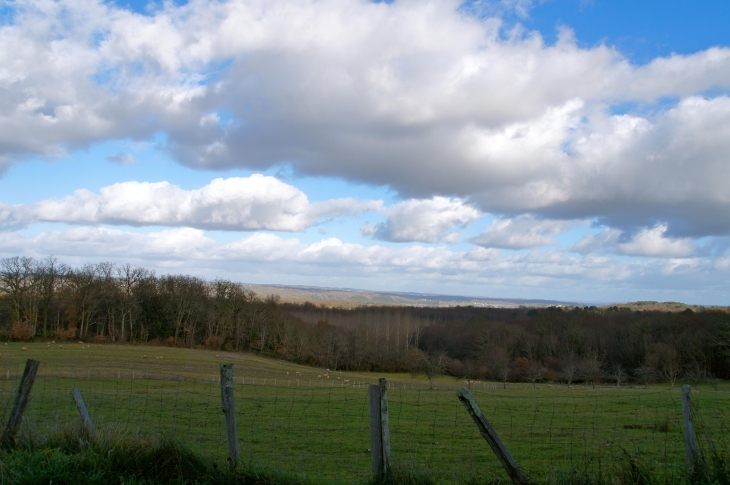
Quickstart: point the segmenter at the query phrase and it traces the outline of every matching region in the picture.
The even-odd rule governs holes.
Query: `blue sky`
[[[298,1],[84,2],[61,0],[54,2],[0,2],[0,257],[53,255],[70,264],[105,261],[128,262],[154,269],[255,283],[297,284],[482,296],[590,301],[676,300],[727,306],[730,275],[730,156],[730,5],[726,2],[643,2],[568,0],[395,1],[376,3],[360,0]]]

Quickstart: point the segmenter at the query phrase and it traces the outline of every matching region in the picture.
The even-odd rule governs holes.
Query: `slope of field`
[[[142,434],[157,433],[176,435],[198,451],[223,459],[227,455],[217,376],[220,362],[235,363],[238,424],[242,458],[255,465],[286,470],[325,483],[349,483],[366,480],[370,473],[367,386],[381,376],[365,373],[331,372],[249,355],[149,346],[105,346],[76,343],[50,344],[11,344],[0,346],[0,398],[5,419],[26,357],[42,361],[27,413],[25,429],[40,432],[79,422],[69,390],[78,386],[97,426],[122,426]],[[606,473],[627,456],[635,456],[656,475],[672,480],[680,475],[684,461],[679,390],[660,386],[644,389],[572,387],[544,384],[537,386],[509,384],[507,390],[494,383],[474,382],[472,392],[521,465],[540,479],[557,470],[581,470],[591,474]],[[428,471],[439,483],[459,483],[474,477],[506,478],[496,461],[453,392],[464,384],[442,376],[435,390],[428,390],[425,381],[405,375],[388,375],[393,461]],[[698,429],[704,444],[710,439],[720,450],[728,450],[726,413],[730,406],[728,387],[724,382],[718,390],[707,388],[694,390]]]

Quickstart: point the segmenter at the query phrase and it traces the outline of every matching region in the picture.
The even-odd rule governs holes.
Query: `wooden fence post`
[[[695,464],[699,458],[699,455],[696,443],[693,419],[691,397],[691,389],[689,385],[686,384],[681,387],[682,397],[683,423],[684,438],[686,453],[687,465],[690,472],[694,469]]]
[[[513,482],[517,485],[530,485],[534,483],[530,477],[522,470],[503,443],[492,426],[482,412],[474,399],[466,388],[457,391],[457,396],[473,419],[479,429],[480,433],[487,442],[496,456],[507,472]]]
[[[220,364],[220,380],[222,404],[222,409],[225,416],[225,423],[228,446],[228,455],[229,464],[232,468],[237,466],[239,459],[239,448],[236,423],[234,395],[234,382],[233,363],[229,364]]]
[[[80,414],[82,421],[83,426],[88,435],[94,438],[98,437],[97,436],[93,423],[90,417],[84,402],[77,388],[73,388],[72,393],[76,406]]]
[[[389,423],[387,384],[386,379],[381,378],[378,385],[369,385],[370,423],[372,465],[373,475],[378,478],[384,476],[389,472],[390,466],[390,446]]]
[[[32,359],[28,359],[18,389],[8,423],[2,438],[2,445],[8,447],[13,447],[15,444],[15,438],[22,423],[23,416],[38,369],[40,362]]]
[[[383,465],[383,473],[386,474],[390,471],[390,442],[389,423],[388,400],[388,385],[385,378],[379,378],[380,396],[380,412],[381,426]]]
[[[383,474],[382,451],[380,404],[380,385],[369,385],[369,392],[370,426],[372,466],[372,470],[375,477],[379,477]]]

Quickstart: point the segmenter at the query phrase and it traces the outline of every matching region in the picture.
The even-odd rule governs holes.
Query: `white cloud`
[[[407,200],[396,204],[382,211],[387,215],[387,220],[374,226],[367,223],[362,227],[361,232],[381,240],[401,242],[411,242],[415,241],[432,243],[439,242],[457,242],[459,233],[453,229],[463,227],[482,216],[481,212],[460,199],[440,197],[425,200]]]
[[[249,177],[217,178],[201,189],[185,190],[168,182],[124,182],[102,188],[98,194],[82,189],[69,196],[40,201],[30,205],[0,205],[0,222],[10,228],[37,221],[89,224],[107,224],[183,226],[205,229],[303,231],[321,219],[362,213],[380,209],[382,201],[357,201],[353,199],[339,199],[311,203],[302,191],[275,178],[256,174]]]
[[[336,238],[324,239],[308,245],[294,238],[283,238],[269,233],[259,232],[232,242],[219,242],[205,235],[202,230],[189,228],[175,228],[145,234],[101,227],[74,227],[61,231],[43,232],[33,237],[24,237],[12,232],[0,233],[0,245],[5,253],[12,254],[15,247],[23,246],[27,252],[99,259],[134,258],[156,264],[174,265],[178,262],[193,267],[210,263],[223,265],[240,264],[290,265],[292,271],[316,274],[333,270],[349,272],[363,270],[376,273],[405,270],[412,273],[464,275],[485,274],[496,271],[503,278],[519,268],[523,278],[574,276],[591,276],[616,280],[624,279],[627,274],[603,272],[601,259],[567,257],[556,252],[546,255],[534,254],[503,257],[498,251],[478,249],[468,252],[453,251],[442,247],[427,247],[416,245],[395,249],[376,245],[368,246],[344,242]]]
[[[168,2],[150,16],[138,15],[101,1],[60,0],[56,2],[20,2],[13,4],[13,22],[0,27],[0,165],[39,155],[53,157],[104,140],[126,138],[141,140],[164,131],[169,152],[185,165],[209,168],[245,167],[259,169],[288,161],[298,173],[338,177],[395,188],[403,198],[429,199],[437,194],[469,200],[486,213],[528,213],[555,219],[595,218],[622,229],[671,220],[668,234],[698,236],[730,233],[730,201],[722,181],[730,178],[730,97],[730,47],[718,47],[688,55],[674,55],[637,66],[606,45],[582,49],[566,28],[555,45],[546,45],[539,34],[518,29],[504,35],[499,19],[464,15],[458,0],[397,0],[391,4],[351,0],[268,0],[192,1],[180,6]],[[635,103],[652,108],[627,115],[611,115],[612,104]],[[494,3],[526,15],[533,1],[506,0]],[[664,98],[680,99],[676,105],[651,105]],[[221,110],[225,110],[233,122],[222,122]]]
[[[569,221],[539,220],[529,214],[510,219],[495,219],[489,227],[481,234],[470,239],[470,242],[481,246],[511,249],[524,249],[557,244],[553,238],[576,223]]]
[[[667,224],[660,224],[648,229],[644,229],[637,233],[629,242],[623,243],[618,245],[619,250],[625,254],[635,256],[661,257],[664,258],[685,258],[693,255],[697,248],[696,244],[692,241],[688,239],[684,239],[668,238],[664,236],[667,230]]]
[[[394,248],[347,243],[333,238],[306,244],[295,238],[284,238],[262,231],[231,242],[219,242],[198,229],[174,228],[146,234],[102,227],[73,227],[60,231],[42,232],[35,236],[23,236],[15,232],[0,233],[0,258],[23,253],[30,256],[53,254],[63,261],[78,264],[102,261],[130,262],[152,268],[168,269],[211,277],[222,276],[250,282],[254,275],[269,282],[279,282],[275,275],[287,275],[290,281],[297,279],[303,284],[326,285],[336,279],[351,284],[355,280],[370,286],[377,280],[377,288],[383,290],[396,287],[417,291],[429,285],[459,285],[528,292],[532,296],[546,293],[552,298],[559,294],[569,300],[583,296],[595,300],[609,298],[603,290],[609,288],[613,292],[623,289],[624,298],[667,290],[668,294],[693,294],[697,298],[720,301],[727,275],[726,260],[721,258],[667,259],[660,258],[635,261],[595,255],[574,256],[560,251],[536,252],[505,255],[494,249],[476,248],[468,252],[416,245]]]

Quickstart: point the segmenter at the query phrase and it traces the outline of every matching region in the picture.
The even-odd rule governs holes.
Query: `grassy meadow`
[[[219,363],[235,363],[237,421],[242,460],[251,465],[291,473],[322,484],[364,482],[371,476],[367,385],[385,376],[392,385],[389,391],[392,460],[401,467],[421,470],[439,483],[464,483],[476,477],[508,479],[454,393],[464,383],[448,377],[438,378],[435,389],[429,391],[427,381],[402,374],[380,375],[330,371],[315,369],[253,355],[166,347],[64,343],[0,344],[0,399],[4,421],[27,357],[42,361],[22,431],[41,435],[80,422],[69,390],[78,387],[97,427],[120,427],[143,436],[157,434],[175,437],[195,451],[223,462],[227,455],[218,377]],[[685,469],[680,392],[678,387],[629,388],[551,385],[509,384],[505,390],[501,384],[477,382],[471,392],[520,465],[540,482],[558,473],[583,472],[596,477],[613,472],[618,464],[633,459],[665,482],[680,483]],[[693,391],[698,438],[706,451],[713,446],[726,455],[729,443],[730,386],[723,382],[717,386],[701,386]]]

